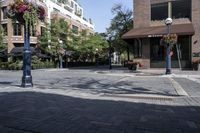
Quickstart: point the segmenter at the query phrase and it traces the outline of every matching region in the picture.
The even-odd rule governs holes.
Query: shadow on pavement
[[[47,94],[32,92],[20,92],[16,93],[0,93],[0,132],[15,132],[54,133],[126,133],[144,133],[148,132],[155,133],[199,133],[200,129],[200,107],[194,106],[177,106],[159,105],[140,103],[134,103],[114,101],[92,100],[82,99],[52,94]]]
[[[74,84],[70,84],[70,78],[62,78],[63,81],[59,80],[60,81],[54,81],[54,83],[48,83],[51,85],[41,86],[38,84],[36,85],[37,87],[45,89],[46,87],[49,89],[61,89],[65,90],[66,88],[67,87],[73,90],[73,88],[78,89],[81,91],[84,91],[97,93],[116,94],[150,94],[155,95],[174,96],[179,96],[167,89],[165,90],[157,90],[153,88],[149,88],[139,87],[134,84],[138,82],[136,81],[121,81],[115,82],[101,83],[101,80],[81,78],[75,79],[78,81]],[[67,85],[67,86],[64,85],[68,84]],[[58,85],[60,86],[57,86]]]

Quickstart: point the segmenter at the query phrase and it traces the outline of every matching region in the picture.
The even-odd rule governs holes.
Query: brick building
[[[52,18],[53,19],[57,19],[64,18],[68,23],[70,28],[77,31],[77,33],[83,30],[87,30],[87,34],[93,34],[94,32],[94,25],[91,20],[91,19],[88,20],[84,18],[83,9],[77,1],[78,0],[66,0],[66,3],[62,3],[62,1],[58,0],[34,0],[32,1],[37,3],[36,4],[42,5],[45,9],[47,13],[47,16],[45,21],[50,23]],[[13,2],[15,0],[0,0],[1,8],[0,17],[0,21],[2,26],[4,30],[4,41],[7,45],[7,53],[10,53],[15,50],[15,49],[19,51],[19,50],[23,51],[24,37],[24,33],[23,26],[18,23],[14,24],[13,24],[12,20],[7,18],[6,11],[7,8],[9,4]],[[40,35],[41,35],[43,30],[45,27],[45,23],[43,22],[38,22],[35,28],[32,33],[33,33],[30,37],[30,43],[31,47],[35,47],[38,42],[38,38],[35,36]]]
[[[192,61],[200,58],[200,0],[134,0],[134,28],[125,34],[123,35],[123,39],[127,41],[133,48],[134,54],[134,58],[138,60],[143,63],[145,68],[154,68],[165,67],[165,56],[166,50],[164,46],[160,45],[160,40],[163,35],[167,34],[167,28],[164,22],[166,18],[170,17],[173,19],[173,23],[171,27],[171,33],[176,33],[178,36],[178,43],[172,49],[173,53],[172,58],[172,67],[178,67],[178,57],[177,53],[179,53],[181,61],[182,67],[187,68],[191,68]]]

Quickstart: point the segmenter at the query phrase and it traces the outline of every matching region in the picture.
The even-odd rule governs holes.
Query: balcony
[[[64,5],[64,9],[65,9],[72,13],[73,12],[73,8],[69,5]]]
[[[24,43],[24,37],[22,36],[12,36],[11,38],[11,42],[14,43],[21,43],[19,44]],[[37,44],[38,40],[37,37],[30,37],[30,43],[33,44]],[[8,37],[6,36],[3,41],[6,43],[8,43]]]
[[[71,18],[71,16],[67,15],[64,14],[57,11],[53,11],[51,14],[51,18],[65,18],[70,20]]]

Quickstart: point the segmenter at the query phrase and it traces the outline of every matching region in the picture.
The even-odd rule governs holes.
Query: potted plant
[[[196,59],[198,60],[193,60],[192,62],[193,70],[197,71],[200,70],[200,64],[199,66],[200,60],[200,59]]]
[[[139,67],[142,67],[142,64],[140,62],[131,60],[129,61],[128,61],[127,65],[128,63],[128,69],[131,70],[135,70],[135,71],[139,69]]]
[[[177,34],[167,34],[169,35],[164,35],[161,40],[160,43],[160,44],[165,46],[169,45],[170,47],[174,47],[172,46],[177,43],[178,38]]]
[[[42,21],[44,20],[46,15],[44,7],[40,5],[38,5],[34,3],[30,2],[30,0],[14,0],[14,3],[12,3],[8,6],[7,13],[8,18],[12,19],[13,21],[17,21],[21,24],[23,24],[33,26],[37,23],[37,20],[42,20]]]

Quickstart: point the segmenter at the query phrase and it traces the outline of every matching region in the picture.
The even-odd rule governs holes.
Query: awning
[[[24,47],[15,47],[11,50],[10,54],[14,56],[22,56],[23,55],[23,51]],[[36,51],[34,47],[30,47],[30,49],[31,53],[35,53]]]
[[[159,26],[155,27],[151,27],[143,28],[132,29],[126,33],[122,36],[122,39],[127,40],[125,39],[141,38],[152,37],[156,37],[164,35],[167,33],[167,29],[166,26]],[[178,35],[193,35],[195,32],[192,24],[180,24],[178,25],[172,25],[171,28],[171,33],[176,33]]]

